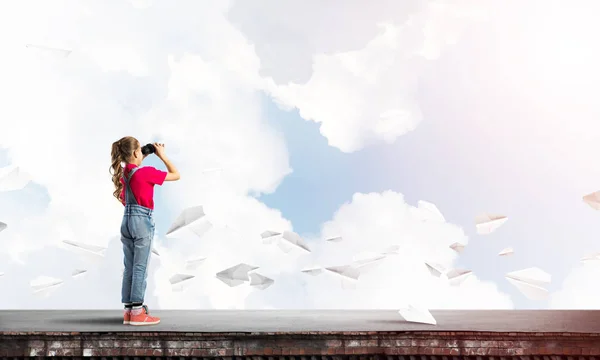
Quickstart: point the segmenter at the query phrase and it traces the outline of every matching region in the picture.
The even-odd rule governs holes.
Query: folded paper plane
[[[34,294],[37,294],[41,296],[48,296],[65,282],[61,279],[59,279],[46,276],[40,276],[30,282],[30,286]]]
[[[343,240],[342,237],[330,237],[332,238],[327,238],[326,241],[331,242],[341,242]]]
[[[249,281],[249,277],[248,272],[253,270],[258,269],[258,267],[249,265],[247,264],[241,263],[230,268],[224,270],[216,274],[217,278],[231,287],[237,286]]]
[[[445,271],[445,267],[437,263],[429,262],[425,262],[425,264],[427,268],[432,275],[436,277],[441,277],[442,273],[446,272]]]
[[[589,205],[591,207],[596,210],[600,210],[600,191],[596,191],[596,192],[583,196],[583,201]]]
[[[508,247],[500,251],[498,255],[501,256],[508,256],[513,254],[514,252],[513,248],[509,247]]]
[[[303,250],[309,252],[311,251],[307,244],[297,233],[290,231],[284,231],[279,241],[279,245],[282,250],[287,253],[293,249],[298,248]]]
[[[271,244],[279,240],[282,234],[279,232],[268,230],[261,233],[261,237],[264,244]]]
[[[70,55],[72,51],[70,50],[58,48],[39,45],[30,44],[26,44],[26,48],[37,51],[37,52],[41,54],[48,55],[63,57],[66,57]]]
[[[104,257],[107,248],[95,245],[86,244],[81,242],[77,242],[69,240],[63,240],[62,243],[69,245],[67,249],[73,250],[81,253],[90,254],[94,255],[98,257]]]
[[[250,285],[261,290],[264,290],[274,284],[274,280],[265,276],[261,275],[257,273],[251,273],[249,274],[250,278]]]
[[[87,270],[81,269],[75,269],[71,274],[73,278],[80,278],[84,276],[87,272]]]
[[[455,286],[462,284],[473,272],[470,270],[454,268],[450,268],[448,269],[441,265],[437,263],[429,262],[424,262],[427,268],[433,276],[437,277],[445,281],[450,285]]]
[[[200,265],[206,260],[206,257],[198,257],[200,258],[190,259],[192,260],[187,260],[185,266],[186,270],[191,271],[197,270]]]
[[[528,268],[508,273],[505,276],[508,281],[512,284],[528,298],[532,300],[542,300],[548,297],[548,290],[543,287],[551,282],[551,275],[536,267]]]
[[[316,266],[309,266],[311,267],[307,267],[301,270],[301,272],[314,276],[320,275],[323,271],[323,268]]]
[[[326,270],[347,278],[355,280],[359,280],[358,279],[360,275],[360,272],[358,268],[350,265],[341,265],[343,266],[339,266],[327,267]]]
[[[417,308],[409,304],[407,307],[399,310],[399,314],[408,322],[421,323],[426,324],[437,325],[437,321],[435,319],[427,309]]]
[[[476,217],[475,221],[476,223],[476,227],[478,234],[489,234],[493,232],[506,222],[508,218],[502,215],[495,215],[483,214]]]
[[[461,284],[471,275],[472,275],[472,271],[471,270],[461,269],[451,269],[442,274],[442,278],[444,278],[450,285],[457,286]]]
[[[207,219],[202,206],[193,206],[195,207],[186,208],[175,220],[165,235],[175,237],[181,236],[185,232],[194,234],[199,237],[203,236],[208,231],[212,228],[212,223]]]
[[[464,250],[465,246],[465,245],[458,242],[452,243],[449,247],[453,250],[458,253],[460,253]]]
[[[178,273],[178,274],[173,275],[169,280],[172,290],[175,291],[180,292],[184,290],[191,284],[190,280],[194,278],[196,276],[187,274],[182,274]]]
[[[0,232],[6,229],[7,228],[7,224],[2,222],[0,222]]]
[[[354,261],[349,265],[353,267],[357,268],[360,273],[364,273],[371,270],[380,264],[382,260],[387,258],[387,256],[382,254],[365,254],[359,257],[355,257]]]
[[[600,260],[600,252],[598,252],[584,256],[581,260],[581,262],[596,261]]]

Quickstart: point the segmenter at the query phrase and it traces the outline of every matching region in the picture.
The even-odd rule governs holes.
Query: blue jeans
[[[121,226],[121,242],[123,243],[124,261],[124,269],[122,285],[122,303],[143,303],[147,282],[147,270],[150,258],[155,229],[155,224],[152,216],[153,210],[139,205],[129,204],[125,206],[125,210]]]

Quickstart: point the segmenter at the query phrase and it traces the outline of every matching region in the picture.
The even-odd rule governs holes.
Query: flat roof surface
[[[600,310],[432,310],[431,314],[436,318],[437,325],[420,324],[406,322],[397,311],[391,310],[159,310],[150,309],[150,315],[161,317],[161,324],[148,326],[131,326],[122,324],[122,310],[0,310],[0,332],[10,331],[31,332],[121,332],[125,331],[142,332],[275,332],[296,332],[319,331],[335,332],[356,331],[475,331],[498,332],[563,332],[600,333]]]

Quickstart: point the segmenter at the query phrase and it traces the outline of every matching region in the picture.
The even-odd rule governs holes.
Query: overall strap
[[[126,192],[125,193],[125,204],[132,204],[139,205],[131,189],[130,182],[130,180],[135,172],[141,168],[142,167],[137,167],[133,169],[132,169],[128,176],[127,177],[123,176],[123,180],[124,178]]]

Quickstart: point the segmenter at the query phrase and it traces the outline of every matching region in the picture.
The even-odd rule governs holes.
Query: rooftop
[[[417,331],[462,332],[541,332],[600,333],[600,311],[594,310],[430,310],[438,325],[432,325],[406,322],[397,311],[391,310],[158,310],[150,309],[150,314],[161,318],[161,324],[141,327],[122,325],[122,310],[0,310],[0,332],[125,332],[130,331],[175,332],[244,333],[259,333],[342,332],[362,331],[375,332],[413,332]]]

